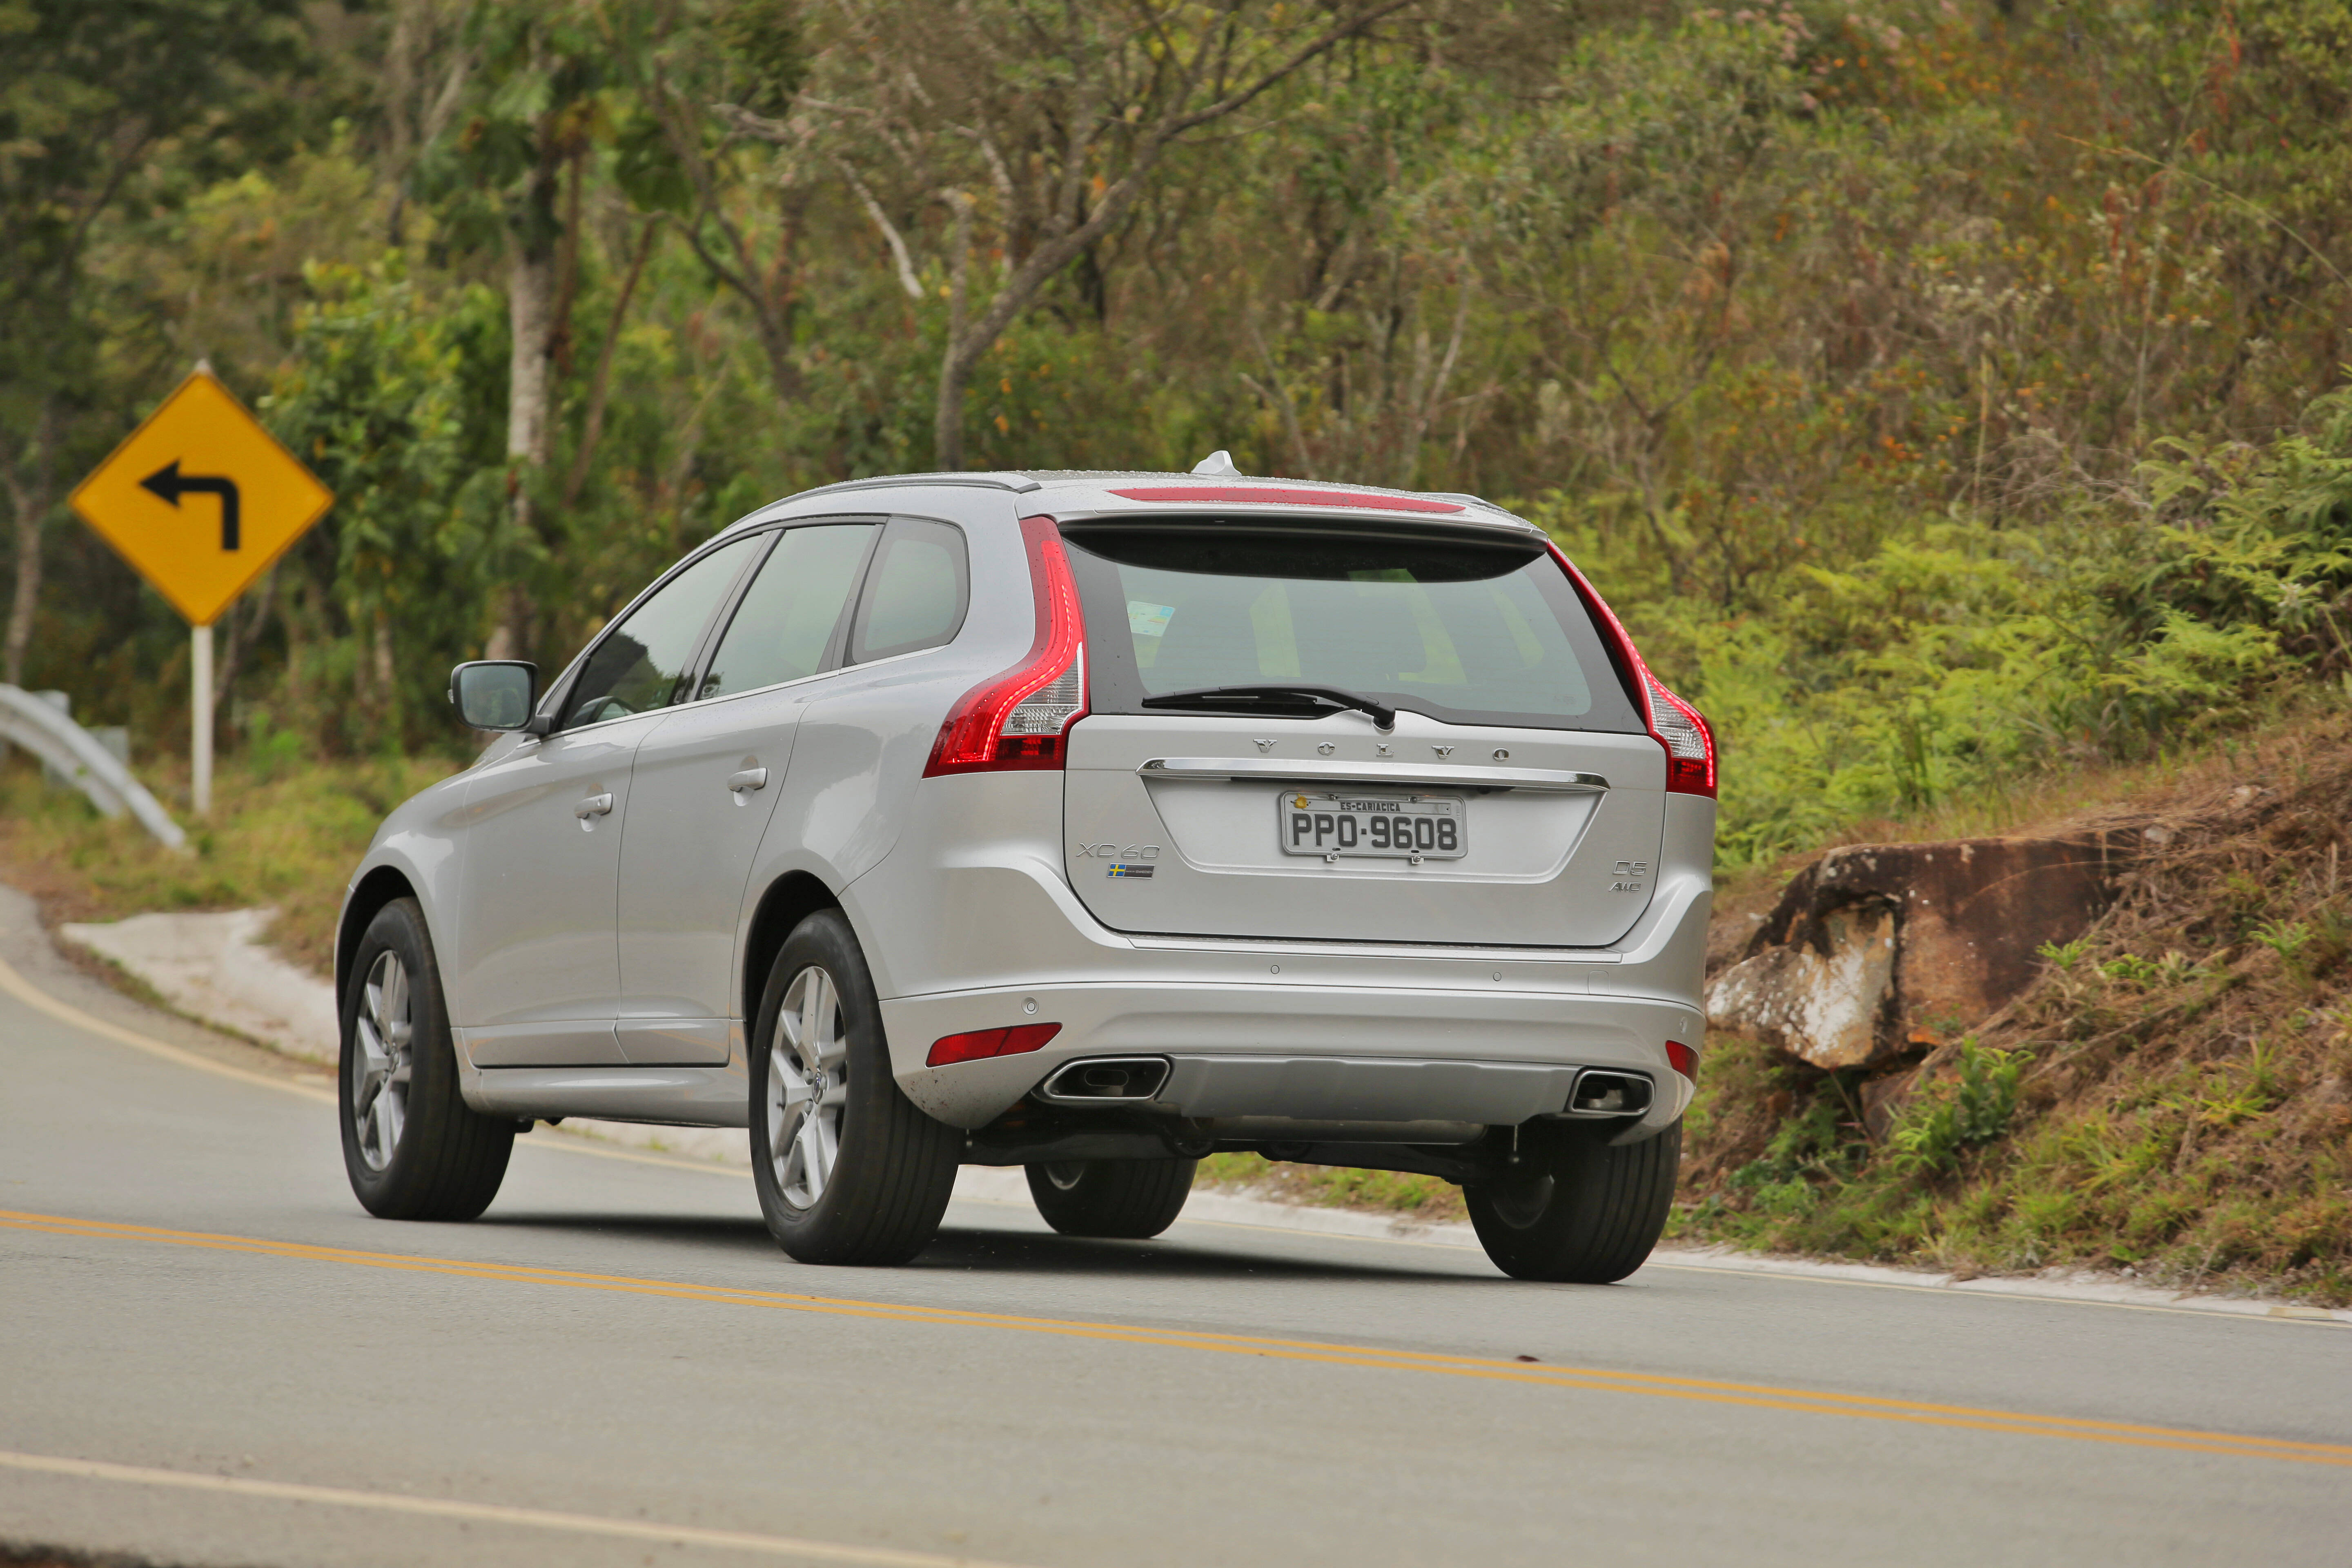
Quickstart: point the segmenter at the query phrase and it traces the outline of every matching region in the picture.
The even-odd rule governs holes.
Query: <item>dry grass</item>
[[[1202,1162],[1199,1183],[1276,1201],[1318,1206],[1374,1210],[1434,1223],[1467,1221],[1460,1187],[1439,1178],[1412,1173],[1269,1162],[1253,1153],[1226,1153],[1211,1156]]]
[[[2145,772],[2037,826],[2045,832],[2126,819],[2146,826],[2145,855],[2111,912],[2085,937],[2056,952],[2034,987],[1981,1029],[1967,1054],[1977,1087],[1963,1089],[1959,1046],[1876,1075],[1825,1074],[1780,1060],[1753,1042],[1717,1039],[1692,1124],[1678,1231],[1690,1237],[1990,1272],[2065,1265],[2111,1268],[2166,1283],[2282,1291],[2333,1305],[2352,1300],[2352,723],[2339,712],[2302,721],[2184,764]],[[1953,1110],[2002,1062],[1990,1052],[2011,1052],[2015,1097],[1993,1136],[1950,1136]]]
[[[167,851],[129,819],[101,818],[77,792],[44,786],[38,768],[20,754],[0,770],[0,879],[37,898],[47,921],[110,920],[152,910],[215,910],[274,905],[281,911],[270,938],[290,959],[323,974],[331,970],[333,926],[344,885],[383,816],[401,800],[453,770],[447,759],[433,758],[305,764],[278,768],[234,763],[216,776],[213,819],[190,832],[190,853]],[[168,765],[141,771],[145,781],[186,825],[184,776]]]

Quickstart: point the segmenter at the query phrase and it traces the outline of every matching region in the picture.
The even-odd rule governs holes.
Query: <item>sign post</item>
[[[199,367],[71,494],[73,509],[187,619],[191,626],[192,807],[199,818],[210,813],[213,741],[213,624],[244,591],[325,513],[334,498],[209,372]]]
[[[212,629],[208,624],[191,627],[192,812],[199,820],[209,816],[211,805],[211,778],[213,768],[213,650]]]

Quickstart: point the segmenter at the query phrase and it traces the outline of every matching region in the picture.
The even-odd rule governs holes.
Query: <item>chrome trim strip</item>
[[[1230,938],[1192,937],[1181,933],[1118,932],[1138,951],[1201,952],[1226,954],[1234,953],[1434,960],[1476,964],[1501,962],[1591,966],[1622,963],[1624,954],[1616,949],[1574,948],[1525,944],[1489,944],[1471,946],[1434,942],[1416,943],[1333,939],[1289,939],[1259,934]]]
[[[1340,782],[1370,785],[1422,784],[1586,794],[1604,794],[1612,787],[1604,776],[1588,773],[1553,770],[1406,765],[1391,767],[1365,762],[1178,757],[1148,759],[1135,770],[1142,777],[1208,782]]]

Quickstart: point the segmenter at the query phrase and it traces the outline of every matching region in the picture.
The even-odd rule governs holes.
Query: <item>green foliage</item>
[[[440,717],[442,673],[478,642],[493,576],[497,495],[488,488],[469,433],[461,372],[463,322],[468,313],[495,313],[495,303],[481,292],[436,310],[404,277],[397,257],[367,270],[340,266],[313,268],[306,278],[313,301],[296,313],[292,363],[261,407],[268,424],[336,495],[338,502],[305,552],[332,559],[326,576],[342,620],[359,630],[370,658],[381,638],[391,668],[406,675],[350,717],[353,743],[371,732],[397,742],[413,728],[421,739],[440,730],[415,722],[422,713]]]
[[[2352,154],[2327,7],[2275,0],[2249,13],[2200,1],[2177,17],[1679,6],[1571,17],[1549,8],[1435,5],[1335,49],[1169,162],[1131,216],[1047,287],[973,371],[961,438],[975,465],[1180,468],[1224,445],[1249,468],[1515,495],[1601,583],[1664,675],[1708,710],[1724,742],[1724,860],[1762,861],[1880,814],[1936,808],[2037,773],[2150,756],[2240,723],[2247,703],[2285,681],[2352,679],[2352,419],[2333,327],[2352,300]],[[0,437],[37,422],[44,365],[67,365],[89,416],[52,445],[58,490],[201,354],[333,472],[338,511],[233,625],[230,699],[341,752],[439,733],[438,666],[479,648],[518,595],[533,607],[535,655],[556,662],[666,561],[743,510],[803,485],[930,464],[954,226],[942,180],[974,200],[971,291],[984,300],[1045,232],[1036,202],[1082,132],[1085,190],[1135,154],[1123,132],[1060,123],[1034,86],[1086,79],[1086,61],[990,56],[987,27],[1052,10],[774,0],[497,0],[297,25],[283,0],[158,0],[152,6],[13,7],[0,195],[38,174],[68,196],[103,176],[104,138],[60,141],[78,116],[121,109],[136,26],[179,27],[216,78],[202,128],[138,144],[116,203],[81,232],[104,288],[75,359],[30,347],[0,369]],[[27,675],[173,746],[179,629],[99,545],[58,529]],[[509,297],[522,262],[542,268],[551,350],[547,462],[509,457]],[[919,99],[885,46],[924,27]],[[21,209],[53,226],[80,207],[32,194]]]
[[[2007,1132],[2016,1106],[2026,1054],[1981,1047],[1972,1038],[1961,1042],[1957,1076],[1931,1086],[1908,1105],[1888,1136],[1896,1170],[1941,1174],[1956,1170],[1966,1150],[1995,1142]]]
[[[2072,973],[2089,951],[2091,943],[2088,938],[2077,938],[2063,943],[2044,942],[2037,950],[2037,954],[2061,973]]]
[[[1771,575],[1769,602],[1729,617],[1643,565],[1649,542],[1611,531],[1587,504],[1556,493],[1530,509],[1601,581],[1622,585],[1615,602],[1656,664],[1711,716],[1725,743],[1721,850],[1728,864],[1770,858],[1861,817],[1920,809],[2041,770],[2147,758],[2237,721],[2252,694],[2276,681],[2336,674],[2352,663],[2352,510],[2334,498],[2352,491],[2352,398],[2334,393],[2314,402],[2301,427],[2269,447],[2231,452],[2228,470],[2159,457],[2140,470],[2145,488],[2109,509],[2081,505],[2032,534],[1971,521],[1933,521],[1889,537],[1840,568],[1791,562]]]
[[[184,855],[156,844],[130,819],[100,817],[78,792],[48,787],[23,753],[0,769],[0,876],[41,893],[58,918],[112,920],[148,910],[275,906],[281,911],[270,932],[273,945],[317,973],[331,971],[334,924],[344,883],[383,816],[394,805],[462,764],[448,753],[328,763],[286,746],[286,731],[262,726],[260,744],[224,766],[215,779],[215,814]],[[182,771],[158,781],[167,794],[185,780]]]
[[[808,62],[796,0],[729,0],[714,8],[709,24],[713,41],[736,68],[738,89],[734,100],[755,113],[775,117],[788,108],[806,74]]]

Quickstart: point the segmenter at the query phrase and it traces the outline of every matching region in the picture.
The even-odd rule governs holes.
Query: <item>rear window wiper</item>
[[[1397,709],[1373,700],[1336,688],[1305,685],[1222,686],[1145,696],[1139,704],[1146,708],[1189,708],[1246,713],[1288,711],[1305,716],[1321,712],[1360,710],[1370,716],[1379,729],[1388,731],[1395,727]]]

